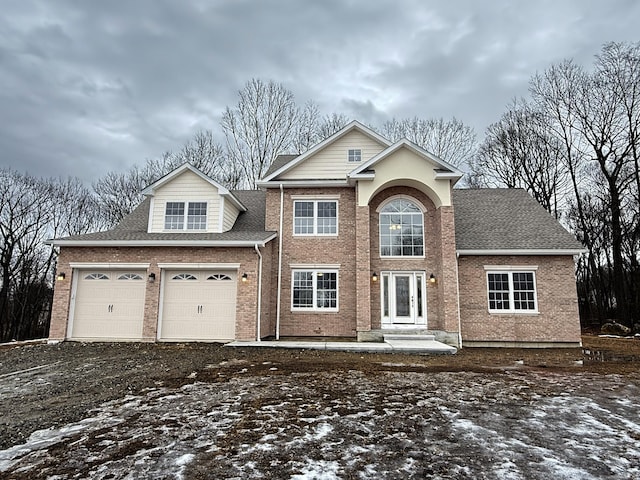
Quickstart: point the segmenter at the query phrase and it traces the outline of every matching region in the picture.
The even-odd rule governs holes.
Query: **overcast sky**
[[[575,1],[458,0],[428,1],[334,0],[330,1],[204,0],[3,0],[0,16],[0,167],[8,166],[40,176],[76,175],[89,183],[110,170],[120,171],[170,150],[177,150],[200,129],[212,129],[222,143],[219,122],[224,107],[236,104],[238,90],[252,77],[280,82],[293,92],[299,105],[313,99],[325,114],[336,112],[365,123],[379,123],[392,117],[457,118],[474,127],[480,139],[487,125],[497,120],[512,97],[526,95],[529,77],[566,57],[588,66],[605,41],[639,41],[640,4],[637,0]]]

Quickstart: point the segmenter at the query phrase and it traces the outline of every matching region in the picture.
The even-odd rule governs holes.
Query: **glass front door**
[[[424,272],[383,272],[381,276],[382,278],[381,292],[382,302],[382,323],[389,325],[406,325],[410,324],[421,325],[426,325],[426,316],[425,307],[426,303],[424,283]]]

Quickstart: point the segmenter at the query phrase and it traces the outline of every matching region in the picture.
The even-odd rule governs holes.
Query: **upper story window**
[[[348,161],[351,162],[360,162],[361,160],[361,149],[349,149],[348,152]]]
[[[188,202],[185,210],[185,202],[167,202],[165,213],[165,221],[164,226],[165,230],[206,230],[207,208],[207,202]]]
[[[294,235],[309,235],[326,236],[337,235],[337,206],[338,202],[335,200],[296,200],[294,203]]]
[[[488,299],[489,311],[495,313],[533,313],[537,312],[537,296],[535,282],[535,275],[533,271],[495,271],[487,273]]]
[[[386,204],[380,211],[379,227],[380,231],[380,254],[384,257],[397,257],[424,256],[423,212],[414,202],[404,198],[396,198]]]

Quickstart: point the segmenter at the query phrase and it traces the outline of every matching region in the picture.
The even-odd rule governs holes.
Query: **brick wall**
[[[355,188],[286,188],[284,192],[284,220],[282,236],[283,246],[280,335],[285,336],[356,336],[356,220],[356,209]],[[338,276],[338,312],[323,313],[313,312],[293,312],[291,306],[291,285],[292,279],[291,264],[340,264]],[[338,235],[334,237],[293,237],[293,200],[292,195],[303,195],[307,196],[338,195]],[[270,188],[267,192],[266,217],[266,229],[279,231],[280,190]],[[271,310],[275,318],[277,298],[278,239],[275,239],[272,255]]]
[[[463,345],[478,341],[480,344],[505,342],[512,343],[549,343],[580,342],[580,329],[573,257],[566,256],[461,256],[459,260],[460,308],[462,325]],[[538,308],[539,314],[492,314],[488,312],[487,286],[485,265],[526,265],[537,266],[536,277]]]
[[[427,279],[432,272],[439,280],[436,286],[427,283],[426,287],[427,299],[427,325],[429,329],[445,330],[444,314],[442,304],[442,288],[445,282],[441,281],[442,271],[441,235],[439,222],[440,218],[439,209],[435,208],[434,204],[428,196],[419,190],[409,187],[393,187],[384,190],[373,197],[370,203],[370,217],[371,270],[380,274],[381,271],[424,271]],[[380,253],[379,230],[379,214],[377,210],[383,202],[396,195],[406,195],[415,199],[425,207],[424,220],[424,238],[425,258],[414,259],[410,258],[381,258]],[[376,287],[371,289],[371,321],[373,330],[381,328],[381,295],[380,288],[377,284]]]
[[[99,263],[150,263],[147,274],[155,273],[157,281],[146,283],[145,307],[143,331],[143,341],[155,341],[157,334],[159,300],[160,294],[160,270],[157,263],[239,263],[236,318],[236,338],[246,340],[255,339],[257,314],[257,290],[258,258],[254,248],[160,247],[126,247],[116,248],[94,247],[62,247],[59,255],[57,271],[66,273],[66,280],[57,282],[55,286],[50,333],[50,340],[61,340],[67,338],[67,329],[74,271],[69,264],[86,262]],[[263,277],[269,274],[271,253],[269,246],[262,251],[267,259],[267,267],[263,272]],[[246,272],[250,281],[244,283],[240,281],[240,276]],[[262,291],[265,298],[265,306],[268,301],[268,288]],[[271,321],[263,319],[263,326]]]

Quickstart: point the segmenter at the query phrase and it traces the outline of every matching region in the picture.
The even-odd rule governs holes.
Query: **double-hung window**
[[[338,202],[335,200],[294,200],[294,235],[325,236],[337,235],[337,210]]]
[[[495,313],[537,313],[537,295],[534,271],[487,271],[488,300],[489,311]]]
[[[207,202],[166,202],[164,230],[206,230],[207,210]]]
[[[338,272],[334,270],[294,270],[292,278],[292,310],[325,311],[338,311]]]

